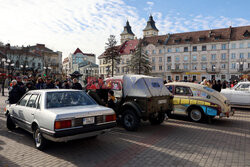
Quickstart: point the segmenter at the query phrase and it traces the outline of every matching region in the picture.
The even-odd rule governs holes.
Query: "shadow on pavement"
[[[2,145],[5,145],[6,143],[4,141],[0,140],[0,166],[3,167],[13,167],[11,166],[16,167],[20,166],[16,164],[5,157],[1,155],[2,149],[3,151]]]

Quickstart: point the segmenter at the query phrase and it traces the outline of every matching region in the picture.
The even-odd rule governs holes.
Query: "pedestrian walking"
[[[17,80],[12,80],[11,85],[12,83],[12,88],[11,88],[9,93],[9,97],[8,99],[10,104],[14,104],[18,102],[20,100],[24,93],[23,94],[23,89],[17,84]]]

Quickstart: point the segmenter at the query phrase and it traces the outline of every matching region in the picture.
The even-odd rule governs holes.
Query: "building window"
[[[231,48],[234,49],[236,48],[236,44],[234,42],[232,45],[231,43]]]
[[[240,59],[244,59],[244,53],[240,53]]]
[[[248,63],[248,70],[250,67],[250,63]]]
[[[163,53],[162,52],[161,48],[160,50],[159,48],[159,54]]]
[[[207,59],[206,60],[206,55],[202,55],[202,61],[206,61]]]
[[[159,71],[162,71],[162,66],[159,66]]]
[[[184,56],[184,61],[188,61],[188,56]]]
[[[239,48],[244,48],[244,43],[240,43]]]
[[[162,62],[162,57],[159,57],[159,62]]]
[[[193,46],[193,51],[196,52],[197,50],[197,46]]]
[[[221,60],[225,60],[226,58],[226,54],[224,53],[222,54],[221,55]]]
[[[176,71],[177,70],[179,70],[179,65],[177,63],[175,66]]]
[[[188,65],[184,64],[186,65],[183,65],[184,69],[187,70],[188,70]]]
[[[201,66],[202,70],[205,70],[207,68],[206,64],[202,64]]]
[[[231,59],[236,59],[236,54],[235,53],[231,53]]]
[[[232,63],[231,65],[231,69],[235,69],[236,67],[236,63]]]
[[[168,70],[171,70],[171,66],[169,64],[167,67]]]
[[[222,50],[226,50],[226,44],[222,44],[221,47]]]
[[[171,76],[168,76],[168,81],[171,81]]]
[[[155,66],[152,66],[152,70],[155,71]]]
[[[195,63],[192,67],[193,70],[197,70],[197,65]]]
[[[150,52],[147,50],[144,52],[147,54]]]
[[[216,45],[214,43],[212,46],[212,50],[216,50]]]
[[[203,45],[202,47],[202,51],[206,51],[206,45]]]
[[[176,52],[180,52],[180,49],[178,48],[176,48]]]
[[[226,64],[221,64],[221,69],[226,69]]]
[[[181,77],[177,76],[175,78],[176,81],[179,81],[179,78]]]
[[[153,64],[155,61],[155,57],[153,57],[152,60]]]
[[[248,59],[250,59],[250,51],[248,54]]]
[[[188,47],[184,47],[184,52],[188,52]]]
[[[221,79],[224,80],[226,79],[226,75],[221,75]]]
[[[171,62],[171,56],[168,56],[167,58],[167,62]]]
[[[250,41],[248,44],[248,48],[250,48]]]
[[[156,51],[154,50],[152,50],[152,54],[156,54]]]
[[[175,59],[176,62],[179,62],[180,61],[180,57],[178,56],[176,56]]]
[[[216,54],[212,54],[211,57],[212,60],[216,60]]]
[[[168,47],[167,52],[171,52],[171,48],[169,48]]]
[[[193,55],[192,59],[193,61],[197,61],[197,56],[195,55]]]

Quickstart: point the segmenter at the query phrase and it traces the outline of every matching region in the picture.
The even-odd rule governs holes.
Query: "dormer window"
[[[221,35],[218,35],[214,37],[216,39],[214,40],[218,40],[221,39]]]
[[[186,37],[185,42],[189,42],[193,39],[190,37],[188,38],[187,39]]]
[[[199,41],[205,41],[206,37],[199,37]]]
[[[177,38],[179,39],[175,39],[174,42],[176,43],[180,43],[181,42],[181,38]]]
[[[250,33],[247,29],[243,35],[245,37],[249,37],[250,35]]]

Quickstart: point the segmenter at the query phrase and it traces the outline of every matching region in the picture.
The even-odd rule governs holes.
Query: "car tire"
[[[122,116],[122,120],[123,126],[126,130],[131,131],[136,131],[138,128],[140,124],[140,118],[135,114],[136,113],[132,111],[134,110],[125,110]]]
[[[47,143],[47,141],[43,136],[39,127],[35,127],[33,134],[34,143],[36,148],[39,150],[43,150],[45,147]]]
[[[189,117],[191,121],[196,122],[201,122],[203,120],[204,116],[203,111],[201,109],[197,108],[191,108],[191,110],[189,112]]]
[[[159,113],[157,117],[151,117],[153,116],[149,117],[149,122],[150,120],[151,125],[158,125],[162,123],[165,119],[165,113]]]
[[[13,121],[9,114],[7,116],[6,125],[8,129],[12,131],[13,130],[16,128],[16,125]]]

